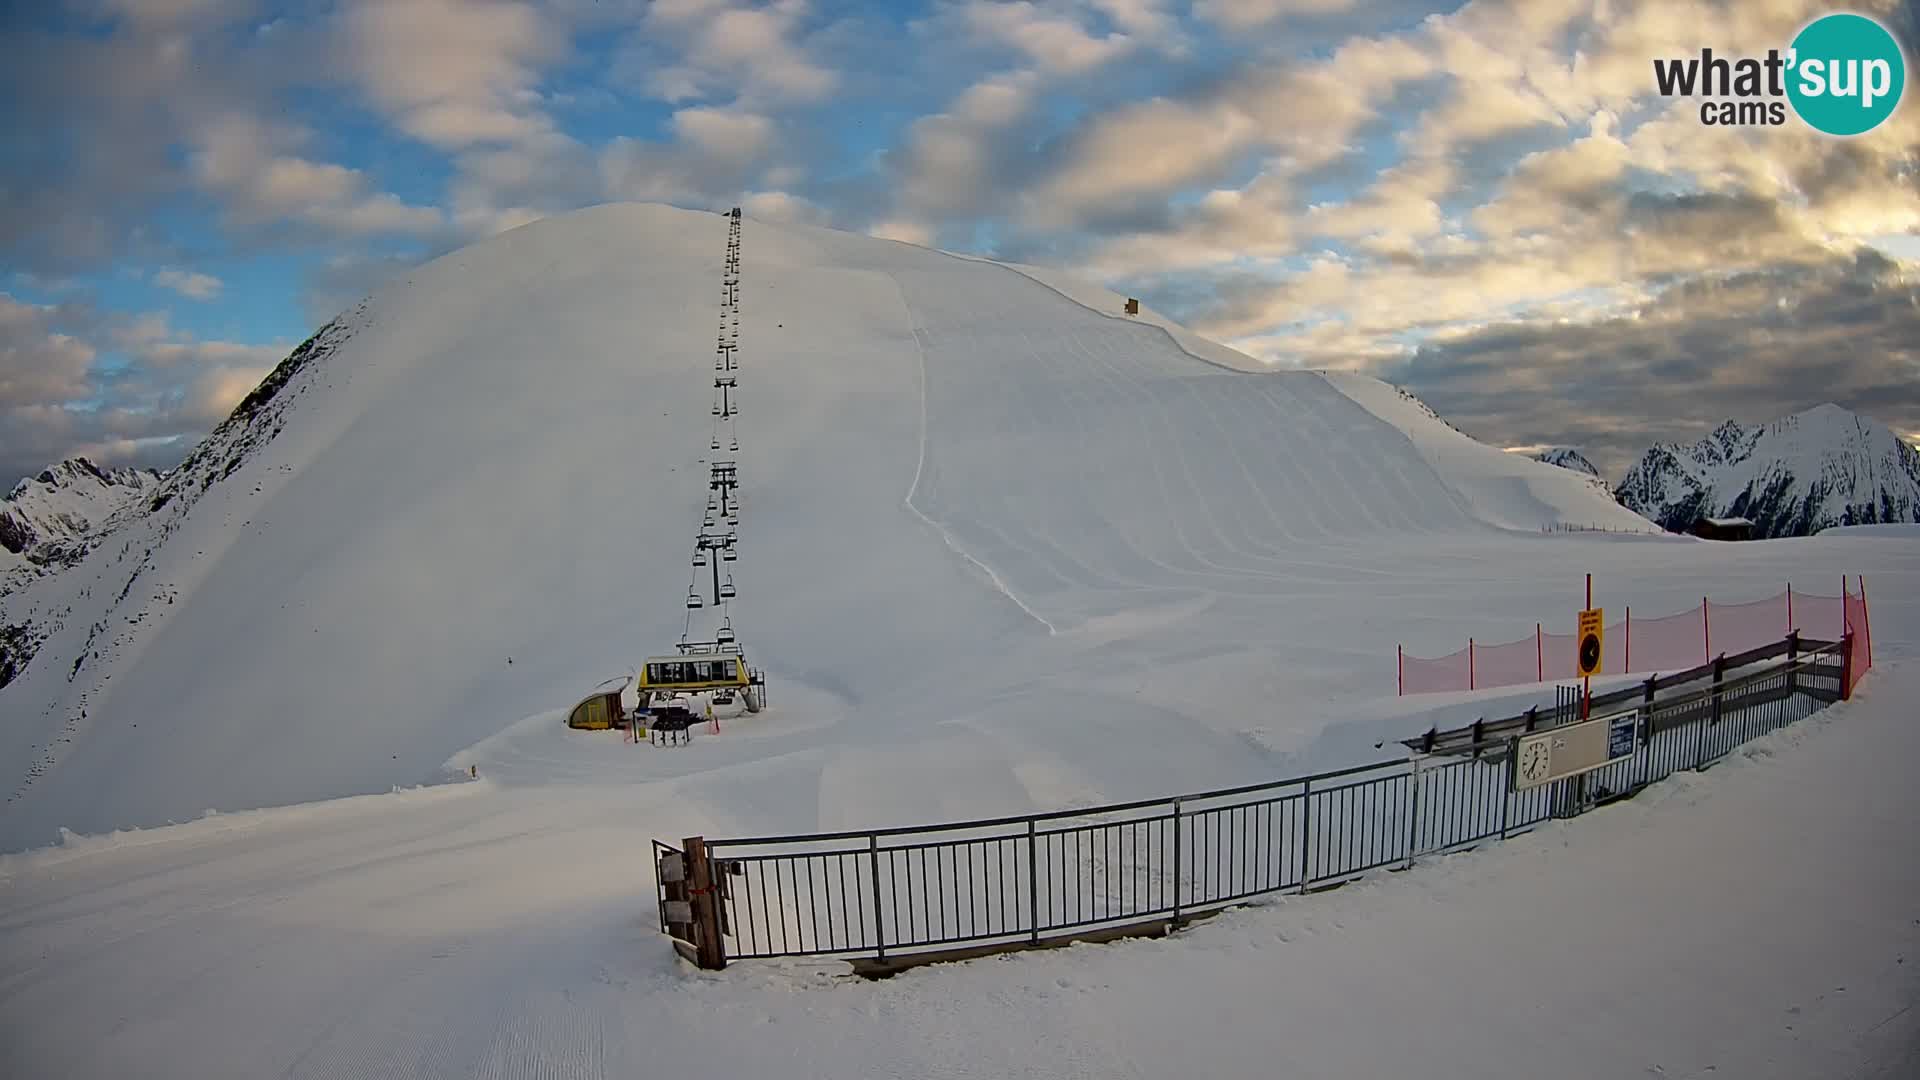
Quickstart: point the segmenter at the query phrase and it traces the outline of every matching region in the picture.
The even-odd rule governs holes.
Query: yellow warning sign
[[[1577,649],[1577,676],[1586,677],[1602,674],[1603,641],[1604,635],[1604,610],[1596,608],[1581,611],[1578,616]]]

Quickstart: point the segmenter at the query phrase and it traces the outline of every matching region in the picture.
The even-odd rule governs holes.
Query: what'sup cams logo
[[[1875,19],[1857,14],[1842,13],[1825,15],[1802,28],[1784,53],[1771,48],[1764,58],[1727,58],[1703,47],[1698,57],[1653,60],[1655,82],[1662,97],[1705,97],[1698,108],[1701,124],[1711,126],[1779,126],[1787,123],[1788,107],[1812,128],[1833,136],[1853,136],[1875,129],[1891,115],[1903,96],[1907,64],[1898,40]]]

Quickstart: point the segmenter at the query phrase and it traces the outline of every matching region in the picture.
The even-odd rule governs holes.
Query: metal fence
[[[1507,739],[1456,746],[1449,752],[1174,798],[933,826],[705,841],[725,960],[806,955],[887,958],[981,946],[1016,945],[1176,926],[1189,918],[1265,894],[1328,887],[1361,874],[1527,831],[1543,821],[1626,795],[1681,769],[1706,767],[1743,743],[1800,719],[1843,695],[1846,643],[1793,642],[1793,656],[1778,664],[1688,690],[1681,676],[1661,699],[1650,682],[1644,699],[1622,710],[1637,716],[1632,756],[1591,773],[1527,790],[1513,791]],[[1528,723],[1555,724],[1549,714]]]

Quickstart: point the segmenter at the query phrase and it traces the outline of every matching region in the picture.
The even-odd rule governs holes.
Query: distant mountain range
[[[1554,447],[1535,453],[1532,457],[1540,461],[1597,477],[1601,476],[1598,468],[1577,449],[1565,447]]]
[[[3,568],[9,572],[65,566],[85,553],[84,540],[105,522],[158,486],[162,475],[154,470],[133,468],[103,469],[83,456],[63,461],[32,477],[22,479],[0,503],[0,551],[5,551]]]
[[[1659,444],[1646,451],[1615,488],[1621,504],[1673,531],[1684,531],[1702,517],[1743,517],[1753,522],[1755,538],[1810,535],[1830,526],[1920,521],[1920,452],[1880,423],[1829,403],[1750,429],[1730,420],[1693,445]]]

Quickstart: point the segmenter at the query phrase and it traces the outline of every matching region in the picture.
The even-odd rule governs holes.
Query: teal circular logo
[[[1814,129],[1835,136],[1853,136],[1872,130],[1890,116],[1903,95],[1906,63],[1902,50],[1890,32],[1873,19],[1856,14],[1842,13],[1824,16],[1808,24],[1793,40],[1789,54],[1788,96],[1796,113]]]

